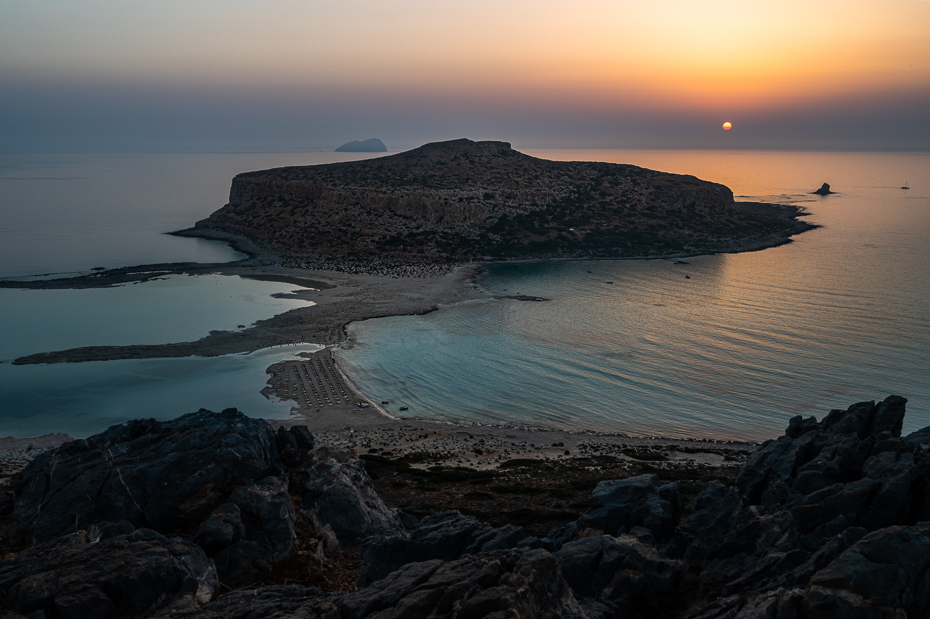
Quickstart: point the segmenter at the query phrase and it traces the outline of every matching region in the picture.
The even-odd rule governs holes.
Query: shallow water
[[[551,158],[624,161],[673,172],[689,172],[730,185],[736,194],[759,200],[774,199],[802,204],[822,228],[803,234],[792,244],[759,252],[691,258],[686,266],[668,260],[572,262],[495,266],[479,280],[487,293],[538,295],[547,302],[483,302],[458,305],[429,315],[378,319],[351,326],[359,345],[341,354],[348,371],[366,395],[410,406],[409,414],[425,417],[639,434],[761,440],[779,435],[794,414],[822,416],[831,408],[896,393],[909,398],[906,430],[930,425],[930,260],[926,251],[930,244],[930,156],[906,154],[584,152],[544,153]],[[805,194],[826,180],[840,193],[823,198]],[[910,191],[896,188],[910,178]]]
[[[170,418],[205,407],[215,410],[235,406],[253,416],[287,418],[291,404],[270,401],[259,393],[267,380],[265,368],[302,350],[315,351],[317,346],[275,348],[244,355],[201,358],[130,360],[69,364],[13,366],[8,363],[19,356],[80,346],[170,343],[200,339],[211,331],[235,329],[308,303],[271,296],[293,290],[296,286],[217,275],[177,276],[111,288],[72,290],[0,290],[0,435],[24,436],[63,431],[79,438],[134,417]],[[0,154],[0,277],[83,272],[96,266],[113,267],[165,262],[226,262],[244,257],[222,243],[168,236],[162,233],[188,227],[225,204],[232,177],[239,172],[280,166],[325,163],[363,158],[371,155],[332,153],[237,153],[229,154],[29,155]]]
[[[94,267],[114,267],[171,262],[227,262],[245,257],[221,242],[168,236],[164,233],[190,227],[226,203],[232,179],[237,173],[290,165],[304,165],[371,158],[373,154],[317,153],[97,154],[0,154],[0,278],[52,273],[85,272]]]
[[[193,341],[208,335],[211,330],[232,330],[298,307],[313,305],[309,302],[272,296],[291,292],[297,286],[214,274],[197,276],[173,275],[147,282],[100,289],[70,289],[56,290],[0,289],[0,325],[4,325],[0,342],[0,361],[9,361],[28,354],[85,346],[151,344]]]
[[[62,432],[74,437],[84,437],[130,419],[139,418],[171,419],[204,408],[216,411],[235,407],[253,417],[280,419],[289,417],[292,403],[266,399],[261,393],[267,382],[266,368],[275,363],[294,358],[298,352],[317,352],[321,347],[308,344],[265,349],[246,354],[184,358],[110,361],[69,364],[14,366],[0,363],[0,387],[3,403],[0,419],[0,435],[31,436],[53,432]]]
[[[198,276],[174,275],[158,280],[103,289],[56,290],[28,290],[0,289],[0,323],[3,336],[0,340],[0,434],[23,436],[58,431],[81,437],[134,417],[170,418],[205,407],[214,410],[235,406],[254,416],[287,417],[290,405],[270,401],[259,393],[266,385],[265,367],[302,350],[315,351],[321,347],[310,345],[268,349],[247,355],[227,355],[210,358],[150,359],[40,365],[10,365],[10,361],[22,355],[88,345],[126,345],[192,341],[208,335],[211,330],[234,330],[294,308],[313,304],[309,302],[271,296],[292,291],[296,286],[213,274]]]

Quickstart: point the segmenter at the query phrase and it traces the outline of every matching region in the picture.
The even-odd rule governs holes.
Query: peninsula
[[[14,365],[241,353],[294,341],[336,346],[345,340],[347,323],[370,318],[428,312],[444,304],[484,297],[473,276],[482,262],[516,260],[673,257],[720,252],[751,251],[790,242],[790,236],[816,227],[798,219],[797,207],[735,201],[728,187],[688,176],[658,172],[630,165],[592,162],[560,162],[534,158],[514,150],[505,142],[475,142],[463,139],[426,145],[404,153],[362,161],[276,169],[238,174],[233,180],[228,204],[178,235],[223,240],[249,255],[249,259],[225,264],[163,264],[120,268],[71,278],[0,282],[0,287],[53,289],[107,287],[177,273],[217,273],[290,282],[304,289],[294,294],[316,305],[294,309],[237,331],[215,331],[197,341],[149,345],[93,346],[38,353],[15,359]],[[536,301],[515,296],[498,298],[507,302]]]
[[[799,211],[793,207],[735,202],[729,188],[693,177],[654,171],[631,165],[595,162],[561,162],[535,158],[516,151],[507,142],[458,140],[428,144],[397,155],[355,162],[283,168],[238,174],[233,180],[228,204],[180,235],[213,238],[242,237],[280,257],[284,266],[347,271],[415,264],[458,264],[482,260],[645,257],[744,250],[782,244],[792,235],[813,227],[796,219]]]

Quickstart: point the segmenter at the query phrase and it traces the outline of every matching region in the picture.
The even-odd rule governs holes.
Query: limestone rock
[[[593,598],[611,603],[625,617],[644,617],[667,616],[672,612],[686,607],[696,593],[698,581],[688,570],[687,563],[662,558],[655,548],[642,543],[630,536],[614,537],[605,535],[581,539],[565,544],[555,555],[565,579],[578,598]]]
[[[67,443],[36,458],[15,482],[12,538],[22,544],[45,541],[102,522],[130,521],[135,527],[144,527],[167,533],[181,527],[196,527],[243,480],[259,480],[283,471],[274,435],[266,422],[249,418],[233,408],[218,414],[203,410],[169,421],[137,420],[118,425],[92,437]]]
[[[447,561],[482,552],[515,548],[526,536],[521,527],[510,525],[496,529],[470,516],[466,516],[456,511],[447,511],[425,518],[410,535],[377,536],[366,540],[362,547],[362,556],[367,564],[359,579],[359,586],[367,586],[409,563],[439,559]]]
[[[569,588],[562,577],[555,557],[544,550],[519,550],[515,549],[482,553],[447,562],[436,560],[409,564],[362,590],[342,598],[337,604],[343,619],[352,619],[373,616],[385,619],[392,618],[478,619],[482,618],[529,617],[544,619],[561,617],[564,610],[579,608]]]
[[[4,592],[4,605],[21,615],[49,617],[100,619],[143,617],[159,610],[200,608],[211,600],[218,588],[216,573],[211,562],[197,545],[179,540],[171,540],[154,531],[141,529],[128,534],[89,538],[86,531],[50,541],[23,552],[11,560],[0,564],[0,591]]]
[[[257,483],[245,482],[234,489],[229,498],[229,502],[216,508],[192,537],[192,541],[200,545],[214,561],[220,580],[226,585],[233,588],[242,587],[267,578],[270,574],[274,564],[294,554],[295,521],[296,515],[284,481],[279,478],[269,477]]]
[[[304,513],[319,530],[328,525],[333,529],[341,545],[348,547],[356,546],[363,539],[378,535],[391,535],[406,531],[398,510],[389,508],[377,492],[363,465],[353,453],[341,452],[324,447],[314,452],[308,462],[292,469],[289,475],[291,492],[301,498]]]

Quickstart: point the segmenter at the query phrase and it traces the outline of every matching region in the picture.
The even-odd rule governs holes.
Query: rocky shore
[[[4,546],[0,572],[0,608],[5,618],[155,617],[252,618],[457,617],[660,617],[696,619],[794,617],[836,618],[925,617],[930,609],[930,427],[901,437],[906,400],[892,395],[881,402],[862,402],[817,419],[792,418],[784,435],[740,456],[741,467],[682,465],[660,458],[622,458],[596,453],[577,453],[576,460],[514,459],[482,471],[469,467],[426,464],[371,448],[364,454],[324,444],[305,427],[278,428],[235,411],[192,413],[167,422],[133,420],[86,439],[65,443],[36,457],[0,494],[0,526]],[[415,513],[400,509],[385,488],[423,495],[437,490],[406,488],[410,485],[445,487],[450,493],[516,496],[524,508],[519,523],[492,518],[422,505]],[[539,503],[555,499],[572,501],[557,520],[546,519]],[[586,501],[574,501],[571,492],[588,494]]]

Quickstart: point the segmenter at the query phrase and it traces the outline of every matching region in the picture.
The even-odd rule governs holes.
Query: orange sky
[[[422,0],[272,0],[261,3],[232,0],[164,1],[143,6],[114,0],[33,1],[9,0],[0,5],[0,80],[155,85],[183,88],[340,97],[378,92],[395,99],[407,96],[440,101],[500,101],[500,105],[573,110],[579,113],[638,110],[717,114],[720,118],[747,113],[763,113],[839,101],[921,96],[930,90],[930,0],[651,0],[634,3],[617,1],[483,0],[453,3]]]

